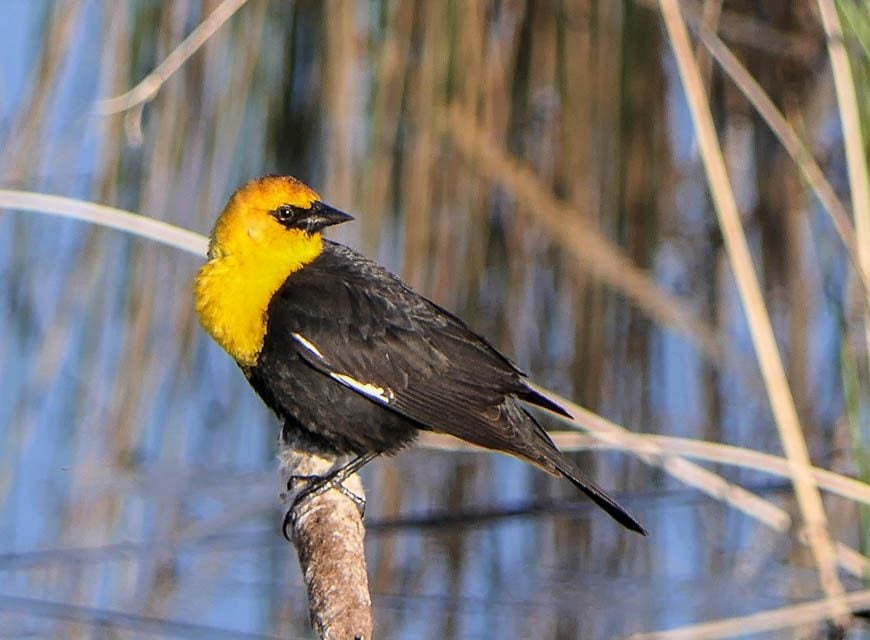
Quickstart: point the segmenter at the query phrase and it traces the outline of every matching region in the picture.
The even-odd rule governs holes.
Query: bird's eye
[[[278,222],[284,223],[288,223],[292,221],[296,213],[293,207],[289,205],[281,205],[273,211],[273,215]]]

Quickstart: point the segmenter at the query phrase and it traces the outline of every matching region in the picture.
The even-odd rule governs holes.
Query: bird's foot
[[[336,489],[355,504],[362,520],[365,516],[366,500],[346,487],[343,483],[353,472],[347,473],[344,467],[334,472],[324,476],[314,475],[293,475],[287,481],[287,491],[293,491],[300,482],[308,483],[306,487],[298,493],[293,503],[286,513],[282,527],[283,535],[288,541],[292,541],[289,532],[295,521],[298,508],[306,501],[324,493],[329,490]]]
[[[350,490],[343,484],[351,474],[345,473],[343,468],[325,476],[311,475],[295,475],[290,477],[287,484],[288,491],[292,491],[297,483],[302,482],[308,483],[307,487],[298,494],[293,503],[291,510],[306,500],[321,494],[331,489],[336,489],[353,502],[358,509],[362,518],[365,514],[366,499]]]

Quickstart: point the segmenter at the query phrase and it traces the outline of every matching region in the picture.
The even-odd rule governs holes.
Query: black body
[[[268,306],[267,330],[257,364],[245,372],[255,390],[285,422],[285,430],[292,430],[314,449],[339,454],[394,453],[410,443],[421,429],[453,435],[470,443],[520,456],[553,474],[566,477],[625,527],[643,533],[642,527],[588,479],[555,446],[540,424],[519,404],[518,400],[569,416],[566,411],[528,387],[520,370],[456,317],[408,288],[396,276],[342,245],[324,240],[324,250],[314,261],[288,277]]]

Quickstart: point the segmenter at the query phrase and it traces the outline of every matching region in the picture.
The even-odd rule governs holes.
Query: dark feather
[[[630,529],[644,531],[628,514],[582,474],[555,446],[538,422],[518,404],[519,400],[568,416],[562,407],[530,388],[516,366],[458,318],[408,288],[397,277],[345,247],[324,240],[324,253],[288,278],[269,304],[265,341],[256,366],[247,373],[252,384],[270,407],[316,444],[338,453],[394,453],[411,442],[420,429],[446,433],[474,444],[519,456],[555,475],[567,477],[614,518]]]

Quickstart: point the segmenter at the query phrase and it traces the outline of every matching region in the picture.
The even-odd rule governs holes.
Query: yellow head
[[[234,193],[216,222],[211,238],[208,258],[212,258],[254,251],[286,253],[290,244],[300,251],[306,243],[320,244],[319,232],[327,226],[351,220],[352,217],[323,204],[315,191],[296,179],[288,176],[266,176],[248,182]]]
[[[350,220],[351,216],[322,203],[317,193],[293,177],[268,176],[250,181],[234,193],[216,222],[209,244],[208,261],[197,274],[194,286],[196,309],[204,329],[242,366],[253,366],[261,350],[266,328],[266,312],[273,295],[290,275],[315,259],[322,251],[322,228]]]

